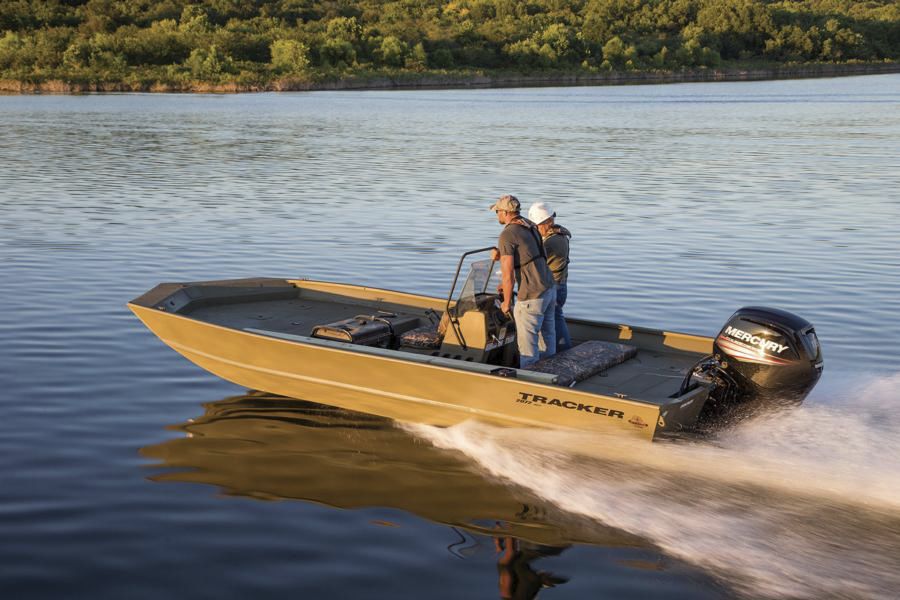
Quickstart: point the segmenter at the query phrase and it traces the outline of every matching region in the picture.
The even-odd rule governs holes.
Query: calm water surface
[[[895,412],[900,392],[900,75],[846,79],[604,88],[279,94],[220,96],[139,95],[0,97],[0,382],[0,598],[308,597],[498,598],[501,584],[548,598],[893,598],[900,587],[900,419]],[[487,206],[502,192],[551,203],[574,235],[568,311],[571,315],[712,335],[739,306],[764,303],[797,312],[815,324],[826,353],[825,377],[802,408],[741,426],[711,442],[634,449],[634,461],[605,461],[601,439],[595,456],[568,455],[559,434],[534,434],[467,424],[441,431],[425,426],[399,428],[385,420],[242,390],[198,369],[161,344],[125,309],[125,302],[160,282],[256,276],[321,278],[436,294],[446,293],[459,253],[492,243],[499,229]]]

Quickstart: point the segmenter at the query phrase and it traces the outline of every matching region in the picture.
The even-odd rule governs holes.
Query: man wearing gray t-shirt
[[[541,238],[534,224],[520,216],[520,203],[514,196],[504,195],[490,208],[496,212],[499,223],[505,226],[499,238],[498,248],[494,253],[494,259],[499,258],[501,267],[503,300],[501,310],[507,314],[512,306],[516,327],[518,348],[520,355],[520,368],[528,367],[540,359],[554,355],[556,347],[555,321],[554,317],[556,289],[553,277],[547,263]],[[513,303],[513,285],[518,284],[518,299]],[[542,337],[545,350],[540,353],[540,341]]]

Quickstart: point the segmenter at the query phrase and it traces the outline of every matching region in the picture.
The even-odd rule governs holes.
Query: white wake
[[[570,432],[505,429],[470,422],[446,429],[410,425],[412,431],[440,447],[462,451],[492,475],[529,490],[562,509],[645,538],[669,554],[703,567],[747,596],[815,598],[895,598],[900,582],[900,426],[896,408],[900,394],[899,375],[862,383],[846,380],[819,390],[801,407],[749,421],[712,439],[699,442],[651,443],[622,436],[601,437]]]

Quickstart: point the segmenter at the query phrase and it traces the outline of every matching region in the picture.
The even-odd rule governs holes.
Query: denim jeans
[[[556,293],[556,288],[552,287],[537,298],[515,302],[513,310],[517,335],[517,343],[520,355],[520,369],[529,366],[540,359],[555,354],[556,348],[555,322],[554,313]],[[540,344],[542,340],[545,348],[545,352],[540,352]]]
[[[557,284],[556,291],[555,318],[555,328],[557,343],[557,352],[561,352],[572,347],[572,341],[567,326],[563,312],[563,307],[566,301],[567,295],[567,282],[561,284]]]

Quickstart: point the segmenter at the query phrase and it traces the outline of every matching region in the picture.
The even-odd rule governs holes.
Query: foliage
[[[197,79],[208,81],[216,81],[220,79],[223,74],[234,72],[234,68],[233,59],[214,44],[206,48],[195,48],[184,62],[184,65],[192,76]]]
[[[307,45],[296,40],[288,39],[279,39],[272,43],[271,50],[271,62],[274,68],[280,72],[292,74],[301,74],[305,72],[310,65],[309,54],[309,49]]]
[[[3,0],[0,4],[0,78],[95,81],[222,82],[246,81],[263,82],[282,77],[314,78],[359,73],[438,70],[644,70],[716,67],[722,64],[875,61],[900,61],[900,2],[889,0],[594,0],[164,0]]]

